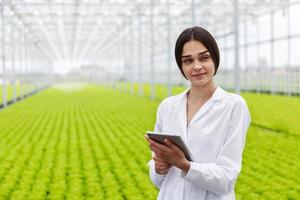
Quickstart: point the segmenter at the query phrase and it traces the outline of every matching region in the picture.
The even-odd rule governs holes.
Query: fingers
[[[162,168],[169,168],[170,164],[166,162],[156,161],[155,163],[156,165],[161,167]]]
[[[166,160],[168,160],[173,153],[181,153],[181,150],[175,145],[170,141],[169,140],[165,140],[165,144],[160,144],[151,140],[150,143],[151,143],[150,146],[151,150],[154,152],[157,157],[165,161]]]
[[[167,174],[169,170],[167,169],[162,169],[158,167],[155,168],[156,173],[160,174],[161,175],[166,175]]]
[[[176,152],[180,151],[181,152],[183,151],[176,145],[169,140],[167,139],[165,139],[164,142],[172,151]]]
[[[156,163],[156,169],[160,169],[158,170],[162,171],[170,169],[171,166],[169,164],[165,163]]]
[[[153,151],[156,156],[162,160],[166,160],[170,155],[171,151],[169,149],[165,150],[160,149],[155,147],[156,146],[151,146],[151,150]]]
[[[153,148],[153,144],[157,143],[151,139],[146,135],[145,134],[145,138],[148,143],[151,150],[154,151],[155,151]]]
[[[146,140],[150,145],[150,139],[147,135],[144,136]]]
[[[166,140],[165,138],[164,143],[171,148],[174,146],[172,142],[167,139]]]
[[[171,166],[171,165],[165,162],[155,162],[155,169],[157,173],[162,174],[166,174],[170,168]]]
[[[153,161],[154,159],[155,163],[158,163],[158,166],[165,167],[169,167],[176,164],[180,159],[181,161],[183,157],[184,159],[184,154],[182,151],[182,150],[169,140],[165,139],[164,144],[161,144],[153,140],[146,136],[145,135],[145,139],[148,141],[150,149],[153,151],[154,155],[153,156]]]
[[[151,146],[156,146],[158,148],[163,148],[166,146],[164,145],[159,143],[151,139],[146,135],[144,136],[147,141],[150,145]]]
[[[168,147],[166,145],[162,144],[159,143],[151,139],[149,139],[151,147],[162,150],[163,151],[169,150],[168,149]]]
[[[153,160],[161,162],[166,162],[161,158],[159,157],[155,154],[154,153]]]
[[[164,152],[164,151],[168,149],[166,145],[163,145],[158,143],[151,139],[146,135],[145,134],[145,138],[149,144],[150,149],[154,152],[153,160],[160,161],[165,161],[162,159]]]
[[[162,144],[161,144],[151,139],[146,135],[145,134],[145,138],[149,144],[149,145],[151,149],[152,150],[156,149],[157,150],[159,149],[163,151],[167,151],[168,149],[167,147],[174,149],[178,149],[179,148],[170,141],[166,139],[164,142],[165,144],[166,145]]]
[[[163,151],[162,153],[159,149],[151,148],[151,149],[154,153],[155,157],[153,157],[153,160],[159,160],[157,161],[163,160],[163,155],[162,157]]]

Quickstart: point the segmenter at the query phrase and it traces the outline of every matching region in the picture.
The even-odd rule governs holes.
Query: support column
[[[195,1],[197,0],[191,0],[191,11],[192,17],[191,15],[192,19],[191,18],[192,24],[191,22],[192,26],[195,26],[196,24],[196,8]]]
[[[153,16],[154,3],[155,2],[151,1],[150,19],[150,46],[151,44],[150,51],[150,64],[151,70],[150,75],[151,81],[150,79],[151,85],[151,92],[150,99],[153,100],[154,100],[156,95],[155,86],[155,77],[154,54],[154,14]]]
[[[234,0],[234,35],[235,33],[234,42],[235,60],[235,92],[238,94],[240,94],[240,74],[239,51],[239,2],[238,0]]]
[[[245,59],[244,65],[245,63],[245,69],[247,68],[248,62],[248,45],[247,36],[248,38],[247,31],[247,22],[245,19],[244,24],[244,41],[245,39],[244,47],[245,49],[244,54],[245,58],[244,61]],[[246,71],[245,76],[244,78],[246,79],[245,84],[245,88],[246,90],[250,90],[251,88],[251,84],[248,83],[249,80],[251,83],[251,74],[252,72],[247,70]],[[249,73],[249,71],[250,72],[250,76]],[[250,78],[248,78],[249,76]]]
[[[170,96],[172,95],[172,91],[171,74],[172,70],[171,69],[172,65],[171,58],[171,46],[170,42],[171,34],[171,26],[170,9],[170,0],[167,0],[167,81],[168,91],[167,95]]]
[[[123,62],[123,69],[122,73],[123,71],[122,84],[122,90],[125,92],[127,92],[127,83],[125,82],[127,74],[127,58],[126,49],[127,45],[126,36],[126,17],[123,23],[122,42],[121,40],[122,46]]]
[[[288,11],[286,11],[288,21],[287,26],[288,36],[287,40],[288,44],[288,48],[287,53],[288,59],[287,64],[288,70],[288,77],[289,75],[291,76],[287,78],[288,85],[287,83],[288,89],[287,87],[288,95],[291,96],[293,91],[294,85],[294,73],[291,71],[293,70],[291,64],[291,33],[290,28],[291,30],[290,20],[290,16],[289,7],[284,8]]]
[[[24,35],[24,55],[25,53],[24,58],[24,70],[25,86],[25,95],[26,97],[29,96],[29,83],[30,83],[28,74],[29,74],[29,46],[28,42],[29,43],[28,37]]]
[[[264,83],[265,81],[261,78],[263,78],[262,75],[264,74],[263,70],[265,70],[264,66],[260,66],[259,59],[260,54],[259,53],[259,49],[260,45],[259,40],[259,24],[257,20],[257,18],[255,22],[257,24],[256,35],[256,50],[257,64],[259,72],[257,75],[257,77],[259,81],[257,81],[256,88],[256,92],[258,93],[262,92]]]
[[[16,32],[16,28],[15,31],[12,29],[11,36],[12,49],[11,53],[12,53],[11,57],[12,57],[11,59],[12,65],[13,87],[13,102],[16,102],[16,75],[15,62],[16,64],[15,59],[16,55],[15,57],[16,42],[16,38],[15,36]]]
[[[2,22],[1,26],[2,32],[2,42],[1,40],[2,46],[1,44],[2,48],[2,88],[3,86],[2,95],[2,103],[3,107],[6,107],[7,103],[7,95],[6,78],[6,53],[5,55],[6,47],[6,35],[5,19],[6,21],[4,14],[4,1],[2,1],[1,8],[1,16]]]
[[[131,33],[129,39],[130,43],[129,41],[129,50],[130,56],[129,54],[130,60],[129,58],[130,62],[129,61],[130,69],[130,73],[129,71],[130,77],[129,76],[130,82],[130,93],[133,94],[134,92],[134,82],[133,80],[134,76],[134,72],[133,68],[134,62],[133,64],[132,58],[134,58],[134,45],[133,47],[134,43],[133,44],[134,40],[135,42],[133,34],[134,32],[134,27],[133,29],[134,24],[133,17],[130,17],[130,24],[131,24],[130,26],[129,33]]]
[[[143,67],[142,69],[143,61],[142,44],[142,20],[141,9],[139,6],[138,11],[138,44],[138,65],[139,83],[139,95],[142,96],[144,95],[143,88]]]
[[[275,73],[274,62],[274,12],[272,11],[270,18],[271,22],[270,20],[271,26],[270,30],[271,38],[271,44],[270,42],[271,48],[271,56],[270,61],[272,76],[273,77],[271,83],[271,94],[274,94],[276,91],[277,77]]]
[[[19,45],[19,49],[20,69],[19,85],[20,89],[20,99],[24,98],[25,93],[24,88],[24,74],[25,70],[23,69],[25,69],[24,65],[25,67],[24,57],[25,59],[24,52],[24,44],[25,38],[23,34],[22,33],[21,29],[19,29],[19,36],[20,40]]]

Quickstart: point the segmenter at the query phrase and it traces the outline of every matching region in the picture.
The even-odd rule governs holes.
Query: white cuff
[[[188,173],[185,173],[183,170],[181,173],[181,177],[186,180],[189,181],[193,181],[195,177],[195,172],[199,172],[196,170],[195,171],[196,166],[195,168],[195,163],[190,161],[190,167]]]

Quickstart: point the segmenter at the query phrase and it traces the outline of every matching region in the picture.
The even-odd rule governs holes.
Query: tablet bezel
[[[186,156],[187,160],[192,161],[194,160],[192,155],[188,148],[184,142],[181,136],[173,134],[159,132],[147,131],[147,137],[161,144],[166,145],[164,142],[165,139],[167,139],[169,140],[181,149],[185,155],[185,158]]]

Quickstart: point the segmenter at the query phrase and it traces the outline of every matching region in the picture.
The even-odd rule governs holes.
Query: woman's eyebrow
[[[185,56],[181,56],[181,58],[191,57],[191,55],[183,55]]]
[[[200,55],[201,55],[206,53],[210,51],[207,50],[199,53],[197,54]]]
[[[198,55],[202,55],[210,51],[206,50],[205,51],[198,53]],[[192,57],[191,55],[184,55],[182,56],[181,57],[181,58]]]

